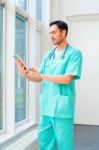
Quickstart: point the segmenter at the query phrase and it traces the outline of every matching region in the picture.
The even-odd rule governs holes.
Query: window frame
[[[17,17],[24,21],[25,21],[26,31],[25,30],[26,34],[26,40],[25,38],[26,42],[26,55],[25,53],[26,57],[26,66],[28,63],[27,64],[28,60],[28,51],[29,47],[28,42],[29,41],[28,34],[29,34],[28,29],[29,31],[28,26],[28,14],[17,7],[16,8],[16,12],[15,19]],[[17,128],[21,126],[22,125],[24,125],[24,123],[28,122],[29,118],[28,116],[30,115],[28,115],[29,109],[29,104],[28,106],[29,100],[28,94],[29,96],[28,91],[29,85],[27,79],[26,81],[26,118],[16,123],[15,124],[16,129]],[[15,44],[16,46],[16,43]]]
[[[28,2],[28,6],[27,4],[28,12],[25,12],[17,7],[17,5],[15,8],[16,14],[21,16],[22,17],[27,20],[26,31],[27,29],[26,34],[26,44],[27,42],[26,47],[26,65],[29,66],[27,65],[31,66],[31,61],[30,63],[31,59],[34,63],[35,65],[35,57],[34,59],[35,53],[34,51],[34,56],[32,57],[32,55],[31,51],[28,50],[31,49],[31,46],[34,50],[35,46],[35,42],[33,46],[33,41],[35,41],[34,39],[35,35],[34,33],[36,29],[35,23],[33,20],[33,22],[31,21],[36,17],[34,17],[35,13],[34,10],[36,10],[32,8],[35,8],[30,6],[34,6],[35,2],[31,0],[29,1]],[[35,100],[35,85],[31,84],[27,79],[26,84],[27,84],[26,89],[27,93],[26,98],[27,104],[26,102],[26,107],[27,111],[26,116],[27,118],[22,121],[19,122],[15,124],[15,127],[16,133],[19,133],[32,126],[35,127],[36,125],[36,114],[35,105],[36,107]],[[32,95],[33,97],[31,98],[31,93],[33,93],[32,91],[34,91],[34,94]],[[30,38],[33,37],[33,40]],[[32,29],[31,27],[32,24]],[[32,18],[32,20],[30,19]],[[32,33],[33,31],[33,35]]]
[[[5,1],[0,1],[0,6],[3,10],[3,18],[2,16],[3,20],[3,36],[2,41],[3,41],[2,45],[3,49],[2,48],[3,52],[2,55],[3,53],[3,106],[2,104],[3,110],[3,127],[0,131],[0,133],[1,135],[4,131],[5,133],[6,125],[6,105],[5,107],[6,103],[6,100],[5,102],[6,96],[6,89],[5,91],[6,87],[5,89],[6,83],[6,82],[5,78],[6,80],[5,71],[6,73],[5,68],[5,60],[6,62],[4,55],[5,57]]]
[[[0,0],[0,6],[1,4],[4,8],[5,6],[6,0]]]
[[[37,0],[28,0],[27,7],[27,13],[16,6],[15,1],[10,0],[0,0],[0,4],[2,1],[2,5],[5,6],[4,11],[5,11],[4,22],[5,23],[4,34],[3,39],[4,37],[4,64],[5,62],[4,69],[4,76],[5,82],[4,80],[5,88],[4,98],[5,98],[4,104],[5,108],[2,110],[4,110],[4,114],[5,120],[4,118],[5,127],[4,131],[0,134],[0,145],[4,143],[6,144],[10,142],[11,143],[14,138],[19,138],[19,135],[23,135],[27,134],[27,131],[30,131],[31,128],[34,129],[37,127],[37,111],[38,113],[37,106],[38,104],[36,100],[36,94],[38,94],[38,91],[36,91],[36,85],[32,83],[27,81],[27,87],[26,85],[27,94],[27,98],[26,96],[27,101],[26,108],[28,112],[27,115],[27,120],[22,120],[24,121],[17,123],[19,124],[15,124],[15,81],[14,77],[15,73],[15,66],[13,57],[12,57],[15,53],[15,20],[16,14],[20,15],[20,16],[25,18],[28,22],[26,32],[26,42],[27,40],[26,49],[26,65],[32,66],[34,65],[35,67],[37,58],[36,55],[36,49],[35,36],[36,30],[41,33],[41,41],[43,32],[42,31],[44,26],[42,25],[47,25],[49,19],[47,17],[50,17],[46,14],[47,18],[46,16],[45,18],[44,16],[45,22],[43,20],[43,14],[42,17],[42,22],[38,22],[36,19],[35,10],[35,1]],[[41,49],[44,48],[46,47],[42,47],[42,40],[41,43]],[[11,34],[12,38],[9,38]],[[46,22],[46,17],[47,19],[47,21]],[[44,12],[41,13],[44,14]]]
[[[27,6],[26,6],[26,11],[20,8],[20,6],[17,5],[17,4],[15,4],[16,5],[16,11],[20,11],[24,16],[28,14],[28,11],[29,11],[29,0],[27,0],[27,3],[26,4]],[[15,0],[16,1],[16,0]],[[16,2],[15,3],[16,3]]]

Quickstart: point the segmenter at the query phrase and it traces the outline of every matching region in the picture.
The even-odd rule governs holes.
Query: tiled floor
[[[75,139],[75,149],[73,150],[99,150],[99,126],[95,126],[81,125],[75,125],[75,135],[74,133]]]

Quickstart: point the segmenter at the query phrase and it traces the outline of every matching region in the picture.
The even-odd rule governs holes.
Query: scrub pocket
[[[49,97],[49,96],[44,94],[40,94],[40,111],[42,115],[47,115],[52,117],[67,118],[74,118],[74,112],[75,102],[75,98],[74,96],[70,96],[56,95]]]
[[[58,117],[65,118],[63,117],[68,118],[74,118],[74,114],[75,100],[74,96],[69,96],[57,95],[55,99],[56,101],[55,116]]]

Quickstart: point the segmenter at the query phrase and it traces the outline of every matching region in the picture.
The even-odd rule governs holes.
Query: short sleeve
[[[66,68],[66,70],[65,74],[69,75],[73,75],[76,77],[73,79],[80,79],[81,75],[82,65],[82,56],[81,52],[77,50],[74,54],[73,53],[70,59]]]

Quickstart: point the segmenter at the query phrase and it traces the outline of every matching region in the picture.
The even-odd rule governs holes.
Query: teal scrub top
[[[76,96],[75,89],[75,81],[76,79],[80,79],[81,75],[82,61],[82,55],[80,51],[76,49],[69,45],[68,45],[66,49],[66,52],[64,58],[62,58],[64,53],[65,49],[58,54],[60,55],[56,55],[53,59],[53,55],[50,59],[50,57],[53,52],[53,50],[48,51],[45,55],[43,59],[42,63],[39,69],[40,73],[48,75],[73,75],[74,77],[70,84],[60,84],[51,82],[44,80],[42,82],[42,91],[40,95],[40,111],[41,115],[52,116],[50,117],[67,118],[74,118],[75,99],[75,94]]]

